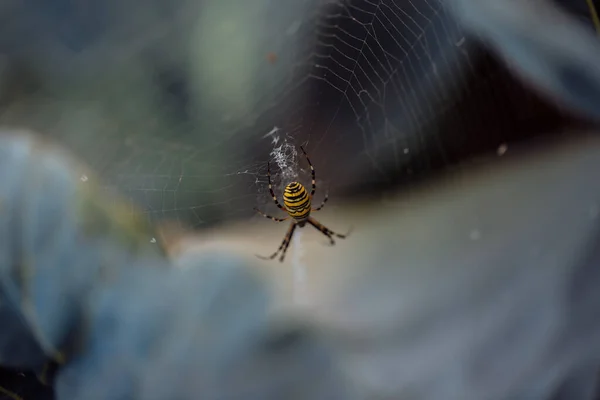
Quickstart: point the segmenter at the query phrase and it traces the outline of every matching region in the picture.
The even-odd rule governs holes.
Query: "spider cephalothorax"
[[[256,211],[263,216],[277,222],[281,222],[292,218],[293,221],[288,230],[281,245],[275,253],[268,257],[259,256],[260,258],[269,259],[274,259],[281,251],[280,261],[282,262],[295,230],[297,227],[302,228],[307,222],[329,238],[331,245],[335,244],[333,237],[345,238],[347,235],[338,234],[330,230],[310,216],[311,212],[318,211],[322,209],[328,199],[327,193],[321,205],[315,209],[311,209],[313,196],[316,190],[315,171],[305,150],[300,147],[306,158],[311,169],[312,179],[312,189],[310,195],[304,186],[298,182],[291,182],[285,188],[283,197],[284,207],[280,204],[275,195],[272,186],[270,170],[270,163],[267,164],[267,174],[270,193],[277,207],[287,212],[288,216],[284,218],[277,218],[268,215],[255,208]]]

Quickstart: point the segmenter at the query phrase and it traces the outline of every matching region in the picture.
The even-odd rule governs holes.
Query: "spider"
[[[268,257],[257,255],[261,259],[273,260],[281,251],[279,261],[283,262],[287,250],[296,228],[302,228],[307,223],[311,225],[329,238],[331,245],[335,245],[334,236],[344,239],[349,235],[349,232],[344,235],[333,232],[310,216],[310,213],[321,210],[329,198],[327,194],[319,207],[312,209],[311,204],[313,196],[316,190],[315,171],[306,152],[302,146],[300,148],[304,154],[311,169],[312,179],[312,189],[310,195],[302,184],[298,182],[291,182],[285,188],[283,196],[283,200],[285,207],[280,204],[275,195],[272,186],[270,170],[270,163],[267,163],[267,174],[270,194],[278,208],[287,212],[288,216],[284,218],[278,218],[267,215],[256,208],[253,209],[264,217],[272,220],[276,222],[282,222],[292,218],[292,222],[280,246],[277,251]]]

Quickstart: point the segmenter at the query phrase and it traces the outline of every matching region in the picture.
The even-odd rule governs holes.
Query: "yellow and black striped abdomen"
[[[304,220],[308,218],[311,210],[311,198],[303,185],[297,182],[292,182],[285,187],[283,198],[284,204],[289,215],[296,220]]]

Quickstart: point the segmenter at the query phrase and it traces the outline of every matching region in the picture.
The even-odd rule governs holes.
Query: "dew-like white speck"
[[[404,148],[403,151],[404,154],[408,154],[409,152],[409,148]]]
[[[479,240],[481,237],[481,233],[479,230],[475,229],[473,229],[469,234],[469,238],[472,240]]]
[[[156,238],[152,237],[154,238],[151,238],[150,243],[156,243]]]
[[[264,135],[263,134],[263,138],[266,138],[274,135],[278,133],[280,130],[281,129],[276,126],[274,126],[269,132]]]
[[[88,180],[88,179],[87,175],[83,174],[82,174],[80,178],[81,181],[83,182],[87,182]]]
[[[498,147],[497,152],[498,156],[501,156],[505,154],[508,148],[507,144],[505,142]]]

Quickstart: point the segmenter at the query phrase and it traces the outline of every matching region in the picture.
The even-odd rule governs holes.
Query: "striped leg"
[[[266,257],[259,255],[255,255],[259,258],[267,260],[272,260],[281,252],[280,262],[283,262],[287,249],[291,241],[292,237],[297,225],[296,223],[292,223],[285,236],[280,246],[277,251],[270,256]]]
[[[278,202],[277,198],[274,193],[272,186],[270,170],[270,164],[268,161],[267,168],[268,185],[271,196],[278,208],[284,210],[285,212],[285,208]]]
[[[306,152],[302,146],[300,146],[301,149],[304,154],[311,169],[312,181],[312,187],[310,196],[312,197],[315,193],[316,189],[316,184],[315,171]]]
[[[344,239],[348,236],[348,234],[344,235],[336,233],[332,231],[314,219],[313,218],[309,218],[307,222],[310,224],[330,239],[330,242],[332,245],[336,243],[333,239],[333,236]]]
[[[287,234],[285,239],[285,245],[282,251],[281,255],[279,259],[280,262],[283,262],[292,238],[297,225],[296,223],[291,224],[294,225],[290,228],[289,237]]]
[[[331,246],[335,245],[335,241],[331,235],[332,234],[327,233],[323,231],[321,231],[329,240],[329,245]]]
[[[324,199],[320,205],[320,206],[311,210],[312,211],[317,211],[321,210],[328,200],[328,194],[326,194]]]
[[[256,208],[253,209],[262,216],[266,218],[270,219],[276,222],[281,222],[285,221],[290,218],[289,216],[284,218],[278,218],[270,216],[264,213],[258,209]]]

